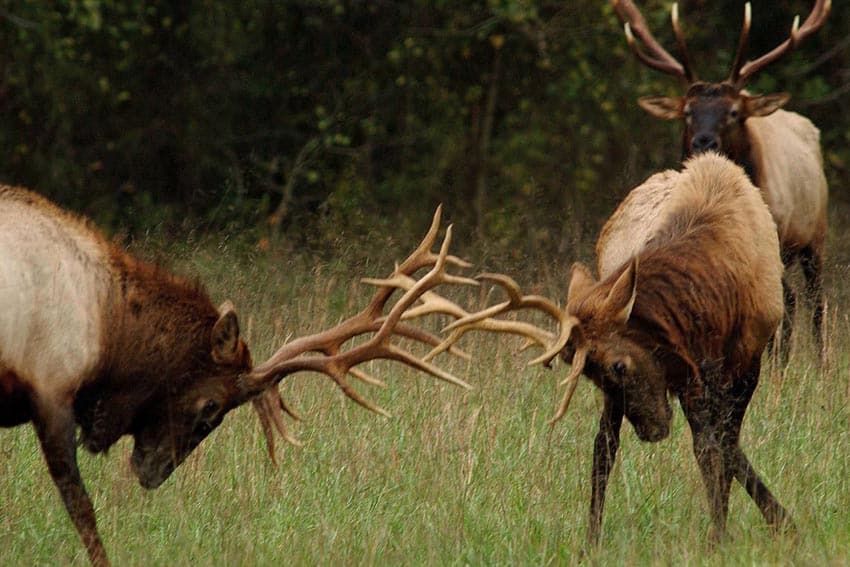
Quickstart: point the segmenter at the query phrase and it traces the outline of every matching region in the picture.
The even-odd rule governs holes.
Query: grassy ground
[[[324,377],[298,374],[281,389],[306,420],[292,426],[305,447],[278,447],[279,471],[271,467],[258,424],[249,406],[238,409],[157,491],[143,491],[127,464],[132,441],[123,439],[105,458],[80,453],[82,472],[97,511],[100,531],[115,565],[257,565],[278,564],[414,565],[572,564],[578,561],[586,528],[593,435],[601,406],[601,396],[584,380],[566,418],[552,429],[545,424],[561,395],[555,384],[565,371],[525,368],[528,355],[516,354],[516,341],[477,335],[463,345],[474,354],[472,363],[442,359],[444,365],[477,387],[469,393],[392,364],[375,364],[369,372],[388,381],[389,389],[361,388],[364,393],[396,416],[386,420],[352,404]],[[586,564],[723,565],[850,565],[850,411],[848,407],[848,300],[842,286],[848,267],[836,236],[830,273],[830,367],[821,374],[816,369],[806,326],[801,324],[791,363],[785,370],[767,365],[744,425],[742,444],[751,461],[798,524],[799,538],[770,535],[759,513],[739,485],[733,485],[728,541],[713,550],[706,540],[711,523],[686,424],[677,410],[672,436],[658,444],[641,444],[627,424],[608,496],[601,550],[584,557]],[[206,282],[215,300],[233,299],[242,316],[242,327],[259,361],[289,336],[317,330],[360,308],[366,295],[350,282],[360,276],[385,275],[400,255],[383,250],[371,256],[375,260],[346,266],[282,257],[225,241],[167,248],[167,263]],[[31,427],[0,431],[0,565],[86,565],[85,554],[45,468]],[[557,270],[539,287],[553,299],[565,294],[564,273]]]

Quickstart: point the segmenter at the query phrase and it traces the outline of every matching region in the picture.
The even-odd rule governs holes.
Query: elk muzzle
[[[136,445],[132,454],[131,463],[133,471],[136,475],[139,481],[140,485],[146,489],[154,489],[159,487],[170,475],[176,467],[174,459],[169,456],[168,458],[157,458],[157,451],[146,451]]]
[[[639,407],[631,407],[627,404],[625,410],[626,416],[631,423],[639,439],[645,442],[658,442],[669,436],[672,417],[672,409],[665,395],[656,403],[652,403],[648,400],[644,401]]]
[[[695,134],[691,140],[690,146],[691,154],[695,155],[710,151],[721,151],[721,145],[719,136],[711,132],[701,132],[696,134]]]

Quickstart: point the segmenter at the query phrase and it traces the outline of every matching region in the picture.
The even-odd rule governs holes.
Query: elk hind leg
[[[46,402],[40,399],[36,404],[37,410],[33,420],[46,462],[51,476],[62,497],[65,507],[75,526],[86,549],[92,565],[96,567],[107,567],[109,563],[105,550],[97,530],[94,510],[81,478],[76,458],[75,423],[72,408],[63,404]]]
[[[812,310],[812,328],[813,336],[819,352],[819,358],[823,361],[824,353],[823,321],[825,314],[825,305],[823,289],[823,256],[821,248],[811,245],[801,250],[800,255],[801,266],[806,282],[806,298]]]
[[[783,366],[787,364],[789,358],[793,328],[793,324],[796,312],[797,296],[793,289],[789,283],[786,276],[782,277],[784,311],[779,339],[779,358],[780,362]],[[773,336],[770,341],[769,348],[772,353],[776,346]]]
[[[789,514],[766,486],[749,462],[741,448],[736,446],[734,450],[735,468],[735,476],[759,508],[768,526],[776,532],[784,530],[794,531],[794,525]]]
[[[767,487],[752,466],[739,444],[740,431],[745,413],[758,382],[760,370],[760,358],[756,357],[753,361],[750,369],[736,382],[729,393],[728,403],[730,410],[727,416],[724,456],[728,468],[742,485],[761,511],[769,527],[776,531],[786,528],[793,531],[794,527],[789,515]]]

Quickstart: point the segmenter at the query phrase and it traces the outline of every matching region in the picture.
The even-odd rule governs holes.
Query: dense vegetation
[[[438,201],[472,233],[520,256],[546,258],[594,232],[624,192],[651,171],[677,163],[679,126],[656,121],[640,111],[633,100],[640,95],[677,91],[675,81],[641,66],[628,51],[620,26],[604,0],[343,1],[339,0],[219,1],[68,0],[50,3],[7,0],[0,11],[0,180],[28,185],[131,235],[157,227],[213,229],[254,230],[257,237],[283,234],[296,245],[367,233],[367,226],[422,226]],[[796,53],[762,72],[750,87],[759,92],[785,90],[794,94],[790,108],[806,113],[821,128],[833,196],[840,201],[850,176],[850,112],[845,112],[850,81],[850,20],[839,2],[826,25]],[[685,0],[680,10],[699,75],[716,79],[728,74],[742,16],[742,0]],[[785,38],[794,14],[810,11],[810,0],[755,0],[750,54],[764,53]],[[639,1],[657,36],[673,51],[668,1]]]

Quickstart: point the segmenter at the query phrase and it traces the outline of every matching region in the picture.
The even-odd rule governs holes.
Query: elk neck
[[[158,266],[136,260],[117,248],[113,248],[110,260],[114,280],[104,313],[103,359],[94,379],[81,389],[75,403],[76,418],[82,427],[84,444],[92,452],[104,451],[128,431],[139,410],[165,388],[177,390],[188,380],[211,365],[210,332],[218,316],[217,311],[202,288],[173,275]]]

